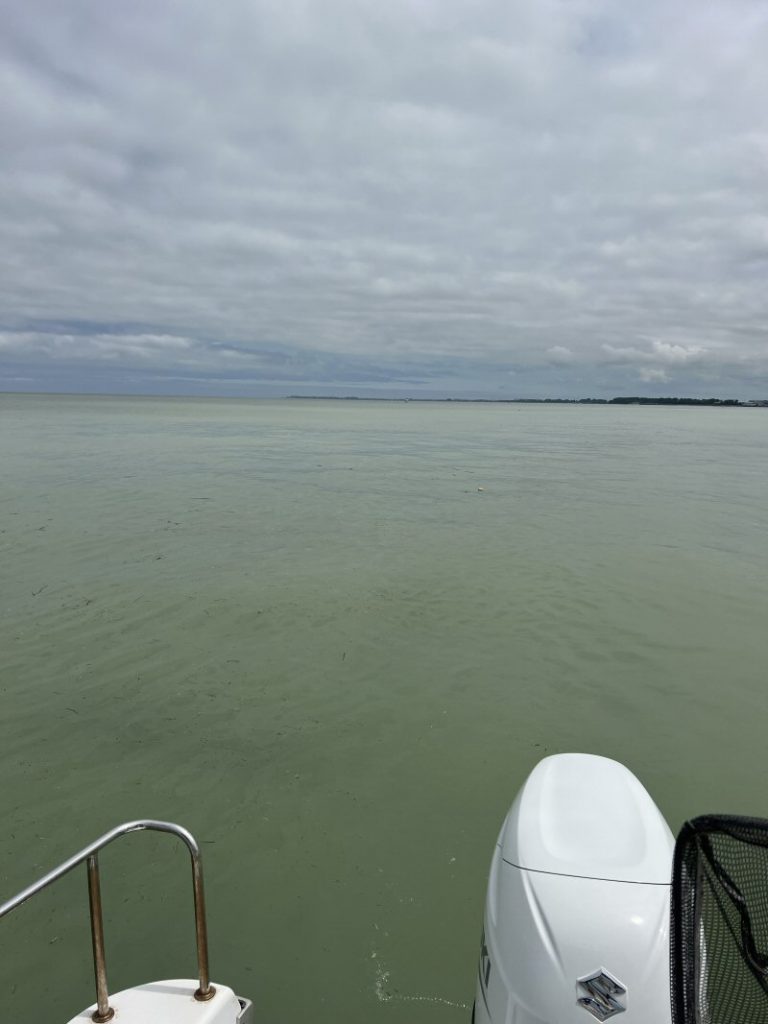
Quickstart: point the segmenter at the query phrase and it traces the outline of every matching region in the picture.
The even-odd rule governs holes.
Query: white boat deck
[[[197,980],[177,979],[153,982],[109,995],[110,1007],[115,1011],[113,1020],[118,1024],[146,1024],[151,1021],[166,1024],[248,1024],[250,1004],[246,1001],[241,1002],[229,987],[216,984],[214,996],[210,1000],[202,1002],[195,999],[194,994],[199,984]],[[72,1018],[69,1024],[92,1024],[96,1003]]]

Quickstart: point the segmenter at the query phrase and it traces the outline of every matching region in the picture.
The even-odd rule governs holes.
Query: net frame
[[[670,951],[671,1008],[673,1024],[768,1024],[768,820],[730,815],[705,815],[686,822],[676,841],[671,892]],[[719,1003],[731,1000],[727,1014]],[[707,948],[707,926],[711,929]],[[728,944],[724,950],[723,936]]]

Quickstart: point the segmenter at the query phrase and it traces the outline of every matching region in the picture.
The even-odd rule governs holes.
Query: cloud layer
[[[7,6],[0,48],[3,153],[0,180],[0,388],[259,394],[313,392],[527,396],[637,393],[768,396],[768,8],[762,0],[647,2],[640,6],[605,0],[325,0],[262,0],[101,2],[40,0]]]

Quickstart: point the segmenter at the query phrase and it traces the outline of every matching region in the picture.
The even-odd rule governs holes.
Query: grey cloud
[[[705,349],[697,345],[688,346],[656,340],[651,342],[650,348],[644,349],[629,347],[621,347],[605,344],[601,347],[609,358],[619,363],[656,362],[668,365],[675,365],[689,363],[693,361],[702,361],[707,354]]]
[[[465,394],[599,394],[635,388],[638,380],[683,393],[715,388],[763,397],[768,375],[768,201],[764,184],[768,161],[768,8],[755,0],[670,5],[653,0],[639,8],[604,0],[426,0],[380,4],[367,0],[271,0],[111,5],[89,0],[41,1],[8,8],[0,51],[4,150],[0,181],[0,386],[16,387],[19,377],[88,388],[131,379],[135,386],[183,388],[191,381],[235,381],[264,394],[295,382],[333,390],[341,384]]]

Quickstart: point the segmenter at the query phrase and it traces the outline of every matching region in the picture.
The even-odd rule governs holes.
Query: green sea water
[[[467,1022],[471,1005],[487,869],[500,822],[525,774],[548,752],[582,750],[619,758],[640,776],[675,829],[692,814],[722,810],[768,816],[768,413],[761,409],[723,409],[0,396],[0,901],[116,822],[137,817],[171,818],[188,826],[203,843],[208,894],[212,974],[256,1002],[258,1021]],[[131,836],[101,856],[111,989],[157,978],[195,974],[187,855],[166,836]],[[62,1022],[93,1000],[84,869],[0,922],[3,1022]]]

